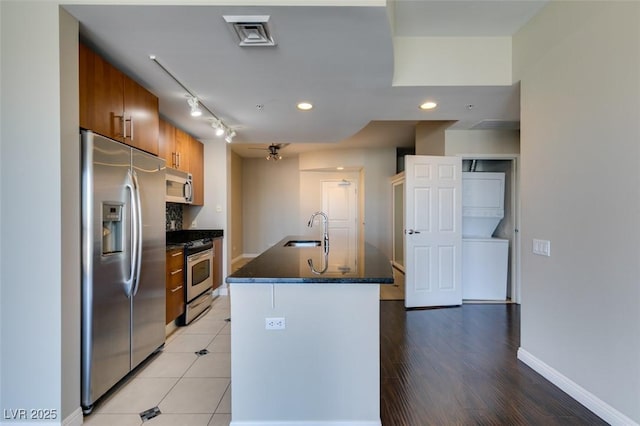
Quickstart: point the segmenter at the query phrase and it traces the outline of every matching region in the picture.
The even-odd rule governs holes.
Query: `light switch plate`
[[[550,241],[548,240],[533,239],[533,245],[532,247],[533,253],[538,255],[550,257]]]

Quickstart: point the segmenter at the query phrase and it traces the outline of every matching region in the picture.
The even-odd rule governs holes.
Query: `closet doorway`
[[[496,237],[509,239],[509,253],[507,289],[507,302],[521,303],[521,284],[520,275],[521,243],[519,233],[520,216],[519,185],[519,156],[515,154],[472,154],[468,155],[459,155],[462,159],[462,171],[493,172],[505,172],[505,213],[504,218],[498,226],[494,234]],[[392,216],[392,265],[398,270],[404,273],[405,266],[404,239],[404,211],[405,173],[401,172],[391,178],[391,185],[393,205]]]

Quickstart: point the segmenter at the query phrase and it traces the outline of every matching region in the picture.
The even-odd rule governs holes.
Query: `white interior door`
[[[358,205],[357,200],[357,181],[344,179],[339,181],[322,181],[322,188],[323,210],[329,218],[328,226],[330,239],[330,262],[328,266],[329,271],[355,271],[356,266],[357,236]]]
[[[462,243],[461,220],[461,201],[462,163],[460,157],[416,156],[405,156],[405,307],[410,308],[419,307],[460,305],[462,301],[461,274],[461,257]]]

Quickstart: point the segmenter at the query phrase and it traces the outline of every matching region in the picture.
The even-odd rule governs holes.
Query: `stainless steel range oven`
[[[191,321],[211,307],[213,279],[212,275],[213,263],[213,243],[209,238],[192,242],[185,247],[186,285],[185,297],[186,301],[185,324],[189,324]]]

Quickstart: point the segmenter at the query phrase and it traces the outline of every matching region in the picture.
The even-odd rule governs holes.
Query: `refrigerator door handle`
[[[135,169],[133,172],[133,180],[135,192],[135,198],[136,222],[134,240],[136,244],[135,273],[134,287],[132,293],[133,297],[137,294],[140,278],[142,254],[142,210],[140,196],[140,187]]]
[[[130,170],[127,174],[127,181],[124,186],[129,190],[131,210],[131,218],[132,222],[131,229],[131,256],[129,276],[125,281],[127,288],[126,294],[129,299],[133,293],[134,282],[136,274],[136,264],[138,256],[137,252],[138,246],[137,238],[138,230],[137,231],[138,223],[136,217],[136,210],[135,205],[136,201],[135,190],[135,185]]]

